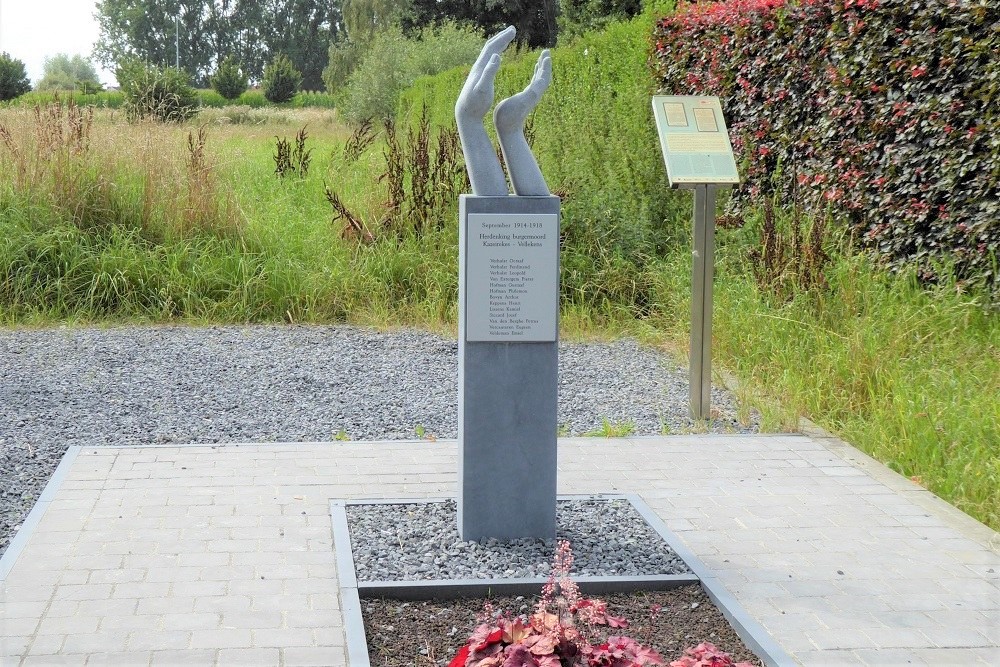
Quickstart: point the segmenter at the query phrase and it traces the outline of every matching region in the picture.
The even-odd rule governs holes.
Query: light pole
[[[179,70],[179,15],[175,15],[175,68]]]

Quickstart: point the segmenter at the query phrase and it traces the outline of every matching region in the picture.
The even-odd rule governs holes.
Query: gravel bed
[[[502,542],[491,538],[480,543],[461,540],[457,528],[457,508],[454,500],[413,504],[381,504],[347,505],[347,515],[357,578],[362,581],[436,580],[547,577],[555,550],[555,541],[522,539]],[[626,576],[691,573],[689,569],[626,500],[583,499],[557,502],[557,539],[570,541],[574,558],[573,576]]]
[[[457,431],[457,342],[430,333],[408,330],[381,332],[349,326],[265,326],[179,327],[69,328],[0,331],[0,550],[4,549],[37,498],[67,447],[135,444],[316,441],[415,438],[417,431],[440,438],[455,438]],[[560,345],[560,390],[558,419],[564,434],[582,434],[601,429],[605,419],[614,424],[630,423],[633,435],[682,432],[694,426],[687,415],[687,373],[670,359],[632,341]],[[712,401],[720,416],[709,427],[714,431],[754,431],[737,423],[734,398],[715,388]]]

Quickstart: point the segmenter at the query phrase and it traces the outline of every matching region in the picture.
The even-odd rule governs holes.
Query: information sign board
[[[558,214],[475,214],[469,213],[466,240],[466,286],[465,293],[466,341],[539,342],[555,341],[557,335],[559,250],[559,229]]]
[[[670,186],[708,184],[739,184],[739,175],[718,97],[681,96],[653,96],[652,103]]]

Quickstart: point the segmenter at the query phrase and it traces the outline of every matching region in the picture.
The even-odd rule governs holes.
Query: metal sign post
[[[692,297],[691,304],[691,327],[689,361],[689,395],[691,416],[697,420],[708,419],[710,414],[712,323],[713,303],[715,206],[717,185],[697,185],[694,189]]]
[[[715,214],[717,192],[721,188],[740,182],[720,103],[717,97],[667,96],[654,96],[652,103],[670,186],[694,189],[692,295],[689,364],[689,392],[691,416],[698,421],[710,418],[711,366]]]

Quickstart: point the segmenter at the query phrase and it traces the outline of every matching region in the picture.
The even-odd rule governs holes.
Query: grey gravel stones
[[[458,535],[455,501],[410,504],[367,504],[346,506],[357,578],[362,581],[397,581],[547,577],[555,550],[555,541],[529,540],[463,542]],[[573,549],[575,576],[685,574],[691,571],[626,500],[587,499],[583,500],[560,500],[557,505],[557,539],[570,541]]]
[[[457,437],[457,342],[430,333],[408,330],[383,332],[349,326],[275,326],[161,327],[69,328],[0,331],[0,551],[4,548],[35,502],[67,446],[313,441],[416,438],[418,432],[442,438]],[[559,422],[565,435],[600,430],[605,419],[614,424],[631,423],[635,436],[688,429],[686,372],[666,357],[628,340],[612,343],[564,344],[560,346]],[[735,401],[718,390],[712,400],[722,416],[711,426],[715,431],[742,430],[735,420]]]

